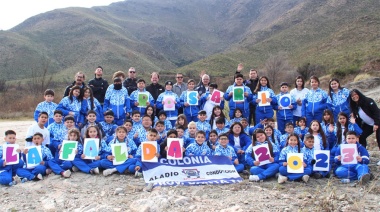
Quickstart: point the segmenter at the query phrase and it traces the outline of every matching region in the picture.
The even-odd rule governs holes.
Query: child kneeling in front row
[[[243,172],[244,168],[244,166],[243,164],[239,164],[239,161],[235,152],[235,150],[232,146],[228,145],[229,143],[229,141],[227,133],[224,133],[219,135],[219,145],[216,146],[214,154],[216,156],[225,156],[229,158],[232,162],[235,167],[236,171],[239,173]]]
[[[335,171],[335,175],[343,180],[340,181],[343,183],[348,183],[352,180],[359,180],[359,182],[363,184],[368,182],[370,179],[370,171],[368,167],[369,161],[369,154],[365,147],[362,146],[358,141],[357,134],[353,131],[348,131],[345,136],[346,140],[346,144],[356,144],[358,155],[356,156],[357,164],[342,164],[341,161],[342,161],[341,150],[342,145],[339,146],[336,152],[335,161],[338,167]]]
[[[310,168],[308,168],[306,163],[304,162],[303,161],[304,173],[288,173],[287,170],[288,163],[287,160],[287,154],[292,153],[301,153],[301,143],[297,134],[292,133],[288,135],[286,146],[282,149],[279,158],[280,167],[279,170],[280,174],[278,178],[278,183],[285,183],[288,179],[294,181],[302,178],[303,182],[308,182],[309,178],[309,176],[312,172]]]
[[[158,132],[156,129],[152,128],[148,130],[147,134],[147,138],[146,138],[148,142],[155,143],[157,144],[157,151],[155,155],[158,158],[160,158],[160,146],[157,141],[156,139],[158,134]],[[141,173],[142,161],[142,145],[140,145],[137,150],[135,156],[137,160],[136,162],[135,171],[136,171],[135,176],[139,176],[141,175],[137,173]]]

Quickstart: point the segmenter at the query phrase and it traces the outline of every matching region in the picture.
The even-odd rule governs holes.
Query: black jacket
[[[67,86],[65,90],[63,98],[64,97],[65,97],[69,95],[70,91],[71,88],[76,85],[76,84],[75,80],[71,85]],[[81,96],[83,96],[83,90],[86,85],[83,81],[82,83],[81,92]]]
[[[352,104],[357,106],[355,107],[351,107],[351,109],[354,115],[357,120],[359,126],[361,126],[363,124],[361,119],[358,113],[359,109],[359,107],[371,118],[374,120],[374,124],[379,126],[380,124],[380,110],[373,99],[366,97],[364,98],[360,98],[359,100],[359,104]]]
[[[157,83],[158,84],[153,84],[153,83],[151,84],[146,87],[146,91],[147,91],[151,94],[155,101],[156,101],[159,95],[165,91],[165,88],[161,85]]]
[[[95,78],[90,80],[88,83],[89,87],[92,89],[94,97],[102,104],[104,103],[105,94],[108,87],[109,86],[108,83],[105,79],[101,78],[96,78],[95,76]]]
[[[136,78],[132,79],[133,78],[128,78],[124,80],[123,85],[128,91],[128,93],[130,96],[132,92],[136,90],[137,90],[137,80]]]

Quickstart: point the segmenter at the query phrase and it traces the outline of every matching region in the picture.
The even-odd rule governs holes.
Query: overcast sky
[[[113,2],[117,2],[122,0],[1,0],[0,5],[0,30],[7,30],[21,23],[28,18],[36,15],[42,13],[56,9],[60,8],[73,7],[85,7],[89,8],[93,6],[105,6],[110,4]]]

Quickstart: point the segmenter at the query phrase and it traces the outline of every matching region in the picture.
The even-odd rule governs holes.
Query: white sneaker
[[[302,180],[306,183],[307,183],[310,177],[308,176],[310,175],[303,175]]]
[[[74,172],[78,172],[79,170],[76,166],[72,166],[72,171]]]
[[[113,169],[107,169],[103,171],[103,175],[105,176],[109,176],[109,175],[113,174],[114,170],[113,172]]]
[[[93,171],[94,174],[99,174],[99,168],[97,167],[98,168],[94,168]]]
[[[249,181],[253,181],[256,182],[260,181],[260,179],[258,175],[250,175],[249,180]]]
[[[35,177],[39,180],[43,180],[43,176],[40,174],[39,174]]]
[[[67,170],[63,172],[62,175],[63,177],[68,178],[71,176],[71,171],[69,170]]]
[[[143,176],[143,174],[141,172],[137,171],[135,173],[135,178],[139,178]]]
[[[380,161],[376,164],[379,166],[380,166]]]
[[[280,184],[284,183],[289,179],[285,176],[281,176],[283,175],[279,174],[278,179],[278,183]]]

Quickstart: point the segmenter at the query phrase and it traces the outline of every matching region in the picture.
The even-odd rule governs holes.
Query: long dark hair
[[[317,124],[318,122],[319,128],[319,129],[318,133],[321,135],[323,143],[323,147],[326,148],[327,146],[326,136],[323,129],[322,129],[321,125],[317,120],[313,120],[310,124],[308,132],[309,132],[309,134],[313,135],[313,131],[311,127],[312,123],[316,122]]]
[[[89,129],[91,128],[95,128],[97,131],[99,142],[99,149],[101,146],[101,141],[102,137],[101,139],[102,135],[101,130],[100,131],[99,127],[95,126],[89,126],[86,130],[85,134],[85,138],[90,138],[89,135]],[[83,143],[82,143],[83,145],[85,144]]]
[[[87,86],[85,88],[84,86],[83,92],[83,96],[84,94],[88,89],[90,93],[89,102],[90,100],[90,110],[94,110],[95,106],[93,93],[91,88]]]
[[[145,114],[146,115],[150,117],[152,122],[152,128],[154,125],[154,121],[155,117],[154,113],[155,114],[153,106],[150,105],[146,107]],[[149,109],[150,107],[153,111],[154,112],[150,115],[147,114],[148,107]]]
[[[260,77],[255,90],[254,93],[258,93],[256,92],[261,91],[261,85],[260,82],[262,78],[263,80],[263,78],[267,80],[267,84],[266,87],[271,88],[269,80],[270,79],[266,76],[262,76]]]
[[[333,78],[329,80],[329,93],[328,93],[331,99],[331,101],[333,101],[332,94],[333,91],[331,87],[331,82],[335,81],[339,84],[338,89],[340,90],[344,88],[342,87],[341,86],[341,85],[338,79],[337,78]]]
[[[348,131],[349,118],[348,117],[346,113],[342,112],[341,111],[338,115],[338,120],[336,125],[337,129],[337,140],[338,138],[337,144],[340,144],[342,140],[342,126],[340,122],[339,123],[339,118],[340,116],[344,116],[346,118],[346,122],[344,126],[344,128],[345,128],[343,133],[345,136]]]
[[[298,90],[297,81],[299,79],[303,80],[302,81],[302,89],[304,89],[305,82],[304,78],[300,75],[298,76],[297,76],[294,82],[296,90],[297,88]]]
[[[252,137],[252,147],[256,146],[257,138],[256,139],[256,134],[261,133],[263,133],[265,135],[265,139],[268,143],[268,146],[270,151],[271,157],[275,158],[274,157],[272,142],[269,141],[267,135],[266,135],[264,130],[260,129],[256,129],[253,134]],[[254,153],[252,150],[252,156],[254,159]]]
[[[359,107],[367,107],[367,103],[368,104],[373,100],[367,97],[358,90],[356,89],[354,89],[350,91],[350,106],[351,110],[354,115],[355,119],[356,118],[360,115],[358,115]],[[352,94],[355,93],[359,96],[359,98],[358,102],[354,102],[352,99]]]
[[[323,112],[323,116],[326,114],[330,115],[330,117],[328,121],[327,121],[323,118],[322,117],[322,122],[326,124],[334,124],[334,117],[332,111],[328,109],[325,109]]]
[[[233,131],[233,127],[236,125],[239,125],[241,127],[241,131],[239,135],[243,134],[244,133],[245,134],[244,128],[242,124],[240,122],[237,122],[233,123],[230,127],[229,134],[230,134],[234,135]]]
[[[295,136],[297,140],[298,152],[299,154],[301,151],[300,144],[300,140],[297,134],[293,133],[290,133],[287,138],[287,141],[285,146],[288,146],[289,141],[290,137],[294,136],[294,138]]]
[[[210,119],[209,124],[212,126],[214,122],[214,120],[216,117],[214,114],[215,109],[217,109],[217,108],[221,110],[221,112],[220,117],[224,119],[226,118],[223,112],[223,110],[219,105],[215,105],[212,110],[212,113]],[[226,122],[225,124],[227,124]]]
[[[77,96],[78,101],[82,101],[83,94],[81,93],[83,93],[80,86],[76,85],[76,86],[71,87],[69,94],[69,98],[72,104],[73,100],[73,91],[77,89],[81,92],[80,93],[78,97]]]
[[[275,135],[274,131],[274,128],[272,126],[268,125],[266,125],[264,129],[264,133],[265,131],[265,129],[270,128],[272,131],[272,135],[270,136],[274,144],[275,142],[275,138],[274,133]]]

